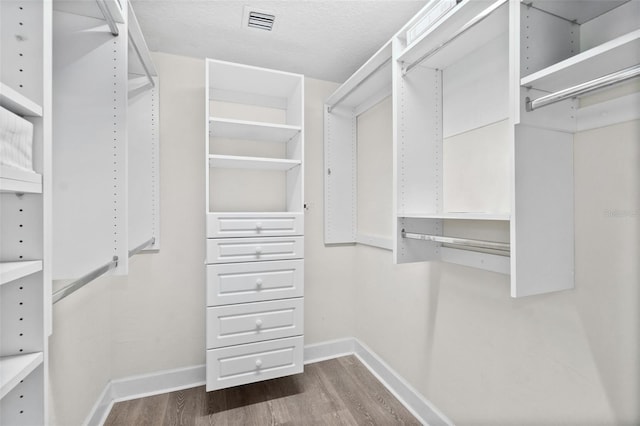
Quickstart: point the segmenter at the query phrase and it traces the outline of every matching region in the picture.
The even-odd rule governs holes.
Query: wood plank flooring
[[[306,365],[303,374],[206,393],[204,386],[133,400],[116,403],[105,422],[105,426],[126,425],[144,426],[177,425],[219,425],[223,426],[242,425],[382,425],[416,425],[420,424],[360,362],[354,355]]]

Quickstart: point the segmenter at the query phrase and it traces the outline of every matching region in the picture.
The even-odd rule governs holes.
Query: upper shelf
[[[390,40],[380,49],[345,82],[332,94],[326,99],[325,104],[331,108],[341,106],[350,109],[355,110],[366,103],[372,98],[380,94],[385,95],[391,92],[392,69],[391,65],[392,47],[392,43]]]
[[[286,171],[301,165],[301,161],[297,160],[270,158],[234,156],[228,155],[209,155],[209,163],[211,167],[223,168],[246,169],[265,170],[282,171]]]
[[[14,90],[10,87],[0,82],[0,106],[1,106],[14,113],[21,116],[32,116],[41,117],[43,113],[42,106]]]
[[[526,86],[531,86],[536,89],[553,92],[586,82],[640,63],[640,30],[636,30],[590,49],[522,78],[521,85]]]
[[[37,352],[23,355],[0,357],[0,399],[6,395],[43,362],[43,352]]]
[[[0,192],[25,193],[42,193],[42,176],[34,172],[23,171],[13,168],[0,165]]]
[[[0,285],[8,283],[27,276],[42,270],[42,260],[37,260],[35,261],[28,261],[6,262],[0,262]]]
[[[101,2],[116,23],[123,23],[125,22],[122,4],[119,0],[54,0],[53,4],[55,10],[72,14],[100,19],[106,19],[99,6],[97,2]]]
[[[464,0],[454,7],[422,34],[399,55],[398,61],[404,64],[404,67],[412,67],[418,63],[425,67],[437,69],[444,69],[498,36],[508,31],[508,2],[504,0],[493,1],[479,0]]]
[[[231,102],[283,109],[287,109],[292,105],[301,104],[303,89],[303,75],[216,60],[207,59],[209,88],[209,100]]]
[[[466,212],[444,213],[438,214],[415,212],[409,213],[398,213],[398,218],[411,218],[434,219],[457,220],[477,220],[500,221],[509,221],[511,216],[507,213],[484,213],[478,212],[476,213]]]
[[[301,127],[288,125],[241,120],[214,117],[210,117],[210,132],[213,137],[236,139],[241,139],[274,142],[287,142],[301,132]]]

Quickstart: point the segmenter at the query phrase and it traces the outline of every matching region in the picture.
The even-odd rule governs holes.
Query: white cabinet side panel
[[[516,129],[515,160],[515,201],[511,225],[511,269],[512,277],[511,292],[512,298],[574,288],[574,223],[573,170],[573,134],[519,125]]]
[[[54,137],[53,164],[53,216],[54,224],[53,247],[53,278],[77,278],[107,263],[116,255],[120,259],[116,273],[126,273],[128,260],[127,233],[127,157],[126,142],[127,78],[127,37],[113,37],[103,21],[59,12],[54,12],[54,48],[56,52],[53,65],[54,111],[53,133]],[[126,35],[126,29],[121,25],[121,33]]]
[[[324,186],[325,190],[324,199],[324,228],[326,244],[346,243],[354,243],[356,231],[356,166],[356,117],[349,111],[341,111],[336,108],[329,113],[325,105],[324,118]]]

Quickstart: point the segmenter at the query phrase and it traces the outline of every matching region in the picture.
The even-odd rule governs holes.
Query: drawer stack
[[[302,213],[290,214],[286,219],[266,217],[239,217],[233,221],[233,215],[208,214],[207,229],[207,292],[206,335],[207,391],[303,372],[303,316],[304,273],[303,258]],[[280,235],[270,230],[268,224],[275,219],[291,226],[281,229]]]
[[[304,157],[303,108],[304,78],[300,75],[208,59],[206,89],[207,93],[206,244],[206,347],[207,391],[215,390],[303,372],[304,264],[303,161]]]

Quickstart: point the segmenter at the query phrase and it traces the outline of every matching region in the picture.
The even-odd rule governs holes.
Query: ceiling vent
[[[260,30],[272,31],[274,26],[275,16],[272,12],[261,10],[259,10],[245,6],[244,10],[243,25],[247,25],[249,28],[262,29]]]

